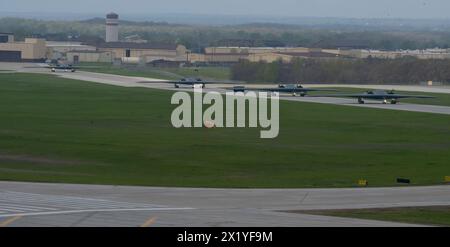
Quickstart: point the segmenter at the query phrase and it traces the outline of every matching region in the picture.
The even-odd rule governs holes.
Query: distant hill
[[[194,52],[200,52],[207,46],[292,46],[331,48],[336,47],[363,48],[387,50],[439,48],[450,48],[450,21],[442,20],[413,20],[405,25],[406,20],[362,19],[316,18],[307,18],[287,19],[282,22],[270,22],[263,19],[257,19],[257,21],[231,25],[214,25],[214,21],[206,21],[201,24],[172,24],[178,22],[154,21],[143,21],[129,20],[124,16],[120,16],[120,38],[136,35],[151,43],[183,44]],[[16,35],[17,40],[22,40],[26,37],[43,37],[49,40],[77,40],[83,42],[102,41],[105,37],[104,17],[87,18],[80,20],[51,20],[29,19],[7,17],[0,19],[0,32],[10,32]],[[184,16],[180,15],[178,21],[182,21]],[[296,21],[303,24],[290,24]]]
[[[175,27],[182,26],[186,26],[188,25],[176,24],[171,24],[167,22],[163,22],[145,21],[132,21],[124,20],[120,19],[120,24],[122,25],[135,26],[142,26],[140,27],[147,26],[168,26]],[[93,18],[79,21],[80,23],[93,24],[104,24],[105,22],[105,18],[100,18],[96,17],[98,18]]]

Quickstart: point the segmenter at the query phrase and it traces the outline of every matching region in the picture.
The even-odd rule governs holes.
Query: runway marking
[[[23,217],[21,216],[23,215],[19,215],[15,216],[11,218],[0,223],[0,227],[5,227],[17,220]]]
[[[90,212],[108,212],[131,211],[152,211],[191,210],[194,208],[176,207],[171,207],[162,205],[139,203],[120,202],[102,199],[52,195],[26,193],[10,191],[0,191],[0,218],[20,216],[35,216],[61,214],[85,213]]]
[[[186,210],[195,210],[195,208],[137,208],[133,209],[103,209],[81,210],[70,210],[62,211],[46,212],[28,213],[14,214],[10,214],[0,215],[0,218],[6,217],[25,216],[38,216],[49,215],[70,214],[80,213],[95,212],[114,212],[135,211],[165,211]]]
[[[156,221],[157,217],[152,217],[148,219],[145,223],[140,226],[142,227],[148,227],[154,223]]]
[[[2,210],[12,209],[30,211],[34,211],[51,210],[56,210],[55,208],[45,207],[41,207],[24,205],[20,204],[4,203],[0,203],[0,207]]]
[[[308,196],[309,194],[309,192],[307,192],[302,199],[301,198],[300,204],[304,204],[303,203]]]

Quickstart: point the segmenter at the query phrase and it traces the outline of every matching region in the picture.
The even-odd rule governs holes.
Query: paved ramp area
[[[0,226],[4,221],[10,226],[165,226],[191,227],[196,226],[364,226],[415,226],[408,224],[290,213],[281,212],[287,210],[334,209],[348,209],[394,207],[450,205],[450,186],[378,188],[330,189],[224,189],[176,188],[120,186],[59,184],[13,182],[0,182]]]
[[[0,217],[25,216],[47,215],[58,214],[93,212],[105,212],[128,211],[145,211],[168,210],[187,210],[191,208],[172,208],[161,205],[138,203],[120,202],[101,199],[96,199],[81,197],[65,196],[45,194],[26,193],[11,191],[0,191]]]

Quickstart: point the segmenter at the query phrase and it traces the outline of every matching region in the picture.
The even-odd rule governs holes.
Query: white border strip
[[[47,212],[25,213],[20,213],[8,214],[0,215],[0,218],[8,217],[23,216],[36,216],[49,215],[70,214],[82,213],[91,212],[113,212],[134,211],[164,211],[185,210],[193,210],[196,208],[137,208],[133,209],[97,209],[75,210],[58,211],[52,212]]]

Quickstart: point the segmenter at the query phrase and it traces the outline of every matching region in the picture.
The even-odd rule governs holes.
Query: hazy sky
[[[183,13],[187,14],[254,15],[285,16],[296,17],[331,17],[382,18],[450,18],[450,0],[444,0],[277,0],[159,0],[78,0],[74,1],[54,0],[0,0],[0,12],[53,12],[76,13],[103,13],[111,11],[126,14],[137,13],[141,14],[150,13]]]

